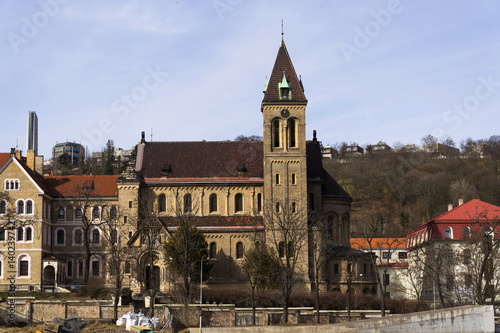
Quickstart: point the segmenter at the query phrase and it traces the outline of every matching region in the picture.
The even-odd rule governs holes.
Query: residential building
[[[408,254],[406,247],[406,238],[393,238],[387,237],[385,238],[351,238],[351,244],[352,248],[372,254],[372,263],[379,277],[378,294],[383,294],[384,289],[387,297],[392,298],[407,298],[407,285],[406,280],[408,264],[407,258]]]
[[[85,157],[85,151],[84,147],[80,144],[73,142],[65,142],[61,143],[57,143],[53,148],[53,163],[56,163],[58,165],[63,164],[72,167],[72,168],[80,166],[83,161]],[[64,160],[59,160],[62,158]]]
[[[409,267],[409,275],[413,277],[411,283],[408,287],[414,292],[413,296],[418,299],[431,300],[442,303],[442,305],[475,303],[484,304],[495,299],[499,293],[498,284],[500,273],[500,224],[500,207],[475,199],[461,204],[454,208],[450,206],[449,211],[413,229],[407,233],[407,240]]]

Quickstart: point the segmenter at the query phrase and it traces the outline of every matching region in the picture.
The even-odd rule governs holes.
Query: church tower
[[[307,219],[308,213],[307,165],[306,142],[306,117],[305,113],[307,102],[301,80],[297,75],[283,40],[282,40],[271,75],[264,88],[264,96],[261,108],[263,119],[263,149],[264,171],[264,218],[268,220],[292,219],[293,227],[300,229],[307,233],[308,225]],[[304,242],[301,247],[300,264],[302,272],[307,270],[307,246]],[[284,247],[294,244],[295,240],[282,239]]]
[[[272,202],[275,209],[277,203],[284,205],[295,206],[296,210],[307,211],[307,179],[306,146],[306,117],[305,113],[307,102],[301,81],[297,75],[283,40],[282,40],[271,75],[264,88],[264,96],[261,110],[263,115],[264,129],[263,137],[264,171],[264,197],[266,203]]]

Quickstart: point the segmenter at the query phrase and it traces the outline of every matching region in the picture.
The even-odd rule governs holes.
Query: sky
[[[270,75],[282,37],[282,21],[285,42],[297,73],[301,75],[307,99],[307,138],[311,140],[313,130],[317,130],[318,139],[326,145],[344,141],[361,145],[383,143],[419,144],[428,133],[442,140],[449,136],[459,145],[465,138],[482,139],[499,134],[500,72],[500,1],[494,0],[313,0],[303,1],[251,0],[163,1],[91,0],[43,0],[37,1],[5,0],[0,2],[0,152],[8,152],[12,146],[26,151],[26,120],[29,109],[37,112],[39,123],[39,153],[50,159],[53,144],[68,141],[81,143],[91,151],[101,151],[110,138],[118,148],[129,149],[140,141],[141,131],[145,131],[147,140],[166,141],[232,140],[239,135],[262,135],[262,117],[260,109],[266,77]]]

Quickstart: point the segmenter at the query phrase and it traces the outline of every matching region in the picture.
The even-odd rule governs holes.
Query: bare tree
[[[208,259],[208,244],[202,232],[196,226],[196,216],[191,210],[185,211],[177,208],[176,213],[176,228],[175,233],[171,234],[164,246],[165,257],[167,260],[167,264],[173,274],[173,282],[181,291],[184,305],[187,307],[191,300],[192,292],[192,284],[200,282],[200,267],[202,267],[204,280],[208,279],[211,266],[212,266]],[[177,207],[182,207],[178,203]]]
[[[306,268],[307,266],[307,255],[303,255],[308,251],[307,246],[308,232],[307,217],[307,213],[300,209],[293,203],[286,201],[277,203],[268,209],[264,216],[267,240],[272,250],[273,255],[277,256],[281,273],[280,286],[284,311],[284,321],[288,323],[288,310],[289,302],[293,286],[300,281],[304,282],[302,277],[307,276]]]
[[[389,272],[391,261],[391,259],[398,249],[400,249],[405,242],[398,238],[376,238],[370,237],[371,233],[366,233],[363,239],[363,244],[358,244],[359,248],[372,253],[381,252],[379,256],[375,255],[371,256],[372,264],[376,271],[376,278],[379,289],[381,292],[382,303],[381,304],[381,314],[384,318],[386,310],[387,290],[389,283]]]
[[[115,322],[118,318],[118,305],[122,292],[124,273],[124,258],[128,257],[128,247],[125,241],[126,233],[125,226],[121,221],[121,209],[117,206],[112,206],[109,211],[104,211],[103,214],[100,225],[103,238],[107,244],[107,252],[109,253],[107,261],[108,270],[114,281],[114,285],[113,292],[114,296],[113,309],[113,318]]]

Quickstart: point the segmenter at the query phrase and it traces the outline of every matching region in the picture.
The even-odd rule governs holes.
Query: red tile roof
[[[82,175],[78,176],[45,176],[45,182],[55,197],[73,197],[82,195],[87,190],[90,196],[98,196],[105,197],[118,195],[118,188],[116,182],[119,176],[115,175]]]
[[[0,168],[7,162],[11,155],[9,154],[11,153],[0,153]]]
[[[500,220],[500,207],[481,201],[477,199],[473,199],[461,205],[456,207],[449,211],[431,220],[438,223],[441,222],[457,221],[464,220],[471,222],[485,220]]]
[[[351,244],[352,248],[359,250],[376,249],[388,249],[405,248],[406,242],[406,238],[367,238],[369,239],[363,238],[351,238]]]
[[[285,45],[284,41],[282,41],[276,59],[267,87],[263,100],[263,102],[269,102],[278,101],[283,102],[280,98],[278,84],[282,81],[284,73],[291,89],[291,97],[290,101],[301,101],[308,102],[304,94],[302,85],[297,75],[292,62]]]

